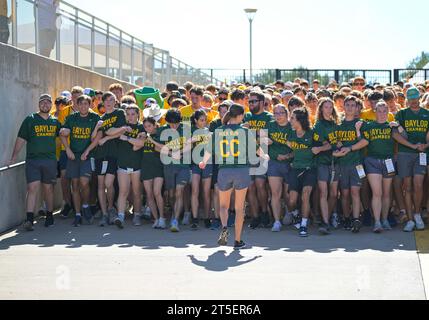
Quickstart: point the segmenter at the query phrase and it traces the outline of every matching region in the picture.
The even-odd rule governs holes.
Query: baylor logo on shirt
[[[37,125],[33,127],[36,134],[36,137],[40,137],[49,136],[51,137],[56,135],[57,126],[51,125]]]
[[[294,141],[292,141],[291,144],[291,148],[294,150],[298,150],[309,149],[309,146],[305,144],[298,143]],[[303,140],[307,143],[308,141],[308,139]]]
[[[426,132],[428,128],[429,122],[428,120],[405,120],[405,128],[407,132]]]
[[[357,139],[357,135],[355,130],[351,130],[353,131],[337,131],[337,137],[338,141],[354,141]]]

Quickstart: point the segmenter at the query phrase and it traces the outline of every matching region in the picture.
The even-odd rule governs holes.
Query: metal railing
[[[189,81],[205,85],[211,83],[219,84],[221,83],[209,75],[171,56],[169,52],[155,47],[115,27],[109,23],[71,5],[64,1],[59,1],[58,7],[53,5],[54,0],[6,0],[8,11],[10,36],[2,41],[22,49],[46,56],[53,59],[103,74],[139,86],[150,86],[162,89],[168,81],[176,81],[180,84]]]
[[[394,80],[395,82],[401,80],[409,80],[413,83],[415,82],[420,83],[429,80],[429,69],[395,69],[394,72]]]
[[[24,161],[10,165],[2,167],[0,167],[0,174],[6,171],[8,171],[15,168],[19,167],[24,166],[26,162]]]

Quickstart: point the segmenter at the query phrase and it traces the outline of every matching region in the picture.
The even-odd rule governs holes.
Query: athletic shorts
[[[200,169],[199,166],[194,164],[191,167],[192,174],[200,175],[202,179],[204,179],[211,178],[213,174],[213,165],[209,164],[207,164],[204,170]]]
[[[217,185],[220,191],[227,191],[233,188],[233,189],[237,190],[241,190],[245,189],[249,187],[251,183],[250,168],[248,167],[239,167],[237,168],[220,168],[218,174]]]
[[[292,168],[289,172],[289,189],[290,191],[301,192],[304,187],[308,186],[315,187],[317,182],[317,172],[316,168],[304,169],[296,169]]]
[[[339,178],[339,167],[338,165],[334,165],[333,171],[331,165],[318,165],[317,172],[317,180],[323,182],[331,183],[331,179],[333,182],[338,182]],[[333,174],[334,175],[333,180],[332,179]]]
[[[153,166],[149,167],[145,166],[145,167],[141,169],[141,180],[144,181],[152,180],[156,178],[164,178],[164,170],[162,165]]]
[[[179,186],[184,186],[189,183],[190,183],[191,177],[191,171],[189,167],[185,167],[173,165],[165,165],[164,168],[165,186],[167,190],[171,190],[176,188],[176,186],[181,185]]]
[[[385,178],[392,178],[397,174],[395,173],[389,174],[387,170],[386,164],[384,159],[378,159],[371,157],[367,157],[364,162],[365,164],[365,170],[367,175],[370,174],[375,174],[382,175],[384,179]],[[394,160],[392,160],[393,162],[394,164]]]
[[[118,168],[117,163],[117,159],[112,157],[107,157],[105,158],[97,159],[93,160],[95,161],[95,165],[96,166],[91,169],[95,169],[95,173],[99,176],[104,176],[107,174],[115,175],[117,171]]]
[[[68,159],[67,164],[66,173],[66,177],[70,179],[77,179],[81,177],[85,177],[89,179],[90,179],[92,175],[91,164],[90,158],[84,161],[80,160],[80,155],[77,159],[73,160]]]
[[[278,177],[283,178],[284,182],[284,183],[288,183],[288,176],[290,169],[290,164],[286,162],[281,162],[273,160],[270,160],[268,164],[268,168],[267,175],[269,177]]]
[[[362,186],[362,182],[361,177],[360,179],[356,166],[358,165],[340,165],[339,168],[339,179],[340,189],[349,189],[352,187],[360,187]]]
[[[212,178],[211,183],[211,187],[214,188],[217,183],[218,179],[219,166],[217,164],[213,164]]]
[[[118,173],[127,174],[131,174],[139,172],[140,174],[141,169],[127,168],[122,168],[118,167],[117,172]]]
[[[25,170],[27,183],[31,183],[34,182],[39,181],[44,184],[55,184],[57,180],[57,161],[48,159],[39,160],[33,159],[27,159],[26,162]]]
[[[398,174],[401,178],[412,177],[416,175],[425,175],[427,170],[426,166],[420,165],[420,159],[418,153],[408,153],[400,152],[397,156],[398,170]]]

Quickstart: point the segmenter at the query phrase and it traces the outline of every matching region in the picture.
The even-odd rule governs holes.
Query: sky
[[[300,1],[256,0],[119,0],[67,0],[67,2],[91,14],[104,20],[138,38],[170,52],[172,56],[197,68],[225,68],[240,69],[249,67],[249,23],[243,8],[258,8],[253,24],[253,69],[273,68],[286,69],[301,66],[312,69],[390,69],[407,67],[408,62],[424,51],[429,51],[428,19],[429,7],[429,0],[362,0],[356,1],[334,0],[304,0]]]

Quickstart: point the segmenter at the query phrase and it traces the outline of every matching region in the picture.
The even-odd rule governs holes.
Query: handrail
[[[25,165],[26,161],[21,161],[23,162],[16,163],[8,166],[2,167],[0,169],[0,173],[16,168],[21,166]]]

